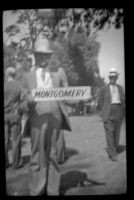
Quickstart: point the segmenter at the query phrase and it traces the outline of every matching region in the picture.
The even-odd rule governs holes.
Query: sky
[[[120,30],[119,28],[118,30],[113,27],[109,29],[104,31],[99,32],[97,39],[100,43],[101,44],[98,61],[100,71],[100,75],[105,78],[105,81],[108,82],[108,75],[110,68],[115,67],[120,74],[119,76],[118,83],[122,85],[125,89],[125,80],[124,75],[125,77],[124,55],[124,31],[123,26]],[[16,16],[9,14],[7,11],[3,13],[3,30],[8,26],[14,23],[16,19]],[[7,39],[7,35],[3,34],[3,38],[5,42]]]
[[[116,29],[112,27],[112,28],[106,31],[102,31],[99,35],[97,39],[101,44],[98,61],[99,61],[99,65],[100,73],[103,78],[104,76],[107,83],[108,81],[108,75],[110,68],[115,67],[120,74],[119,76],[118,83],[120,83],[124,88],[125,86],[125,69],[124,62],[125,64],[124,53],[124,30],[123,26],[121,29]]]

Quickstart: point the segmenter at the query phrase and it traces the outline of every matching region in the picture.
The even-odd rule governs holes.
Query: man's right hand
[[[30,94],[29,93],[27,97],[28,105],[29,109],[32,110],[33,110],[36,104],[36,102],[34,100],[33,96]]]
[[[30,94],[29,93],[27,97],[28,103],[34,103],[35,102],[33,96]]]

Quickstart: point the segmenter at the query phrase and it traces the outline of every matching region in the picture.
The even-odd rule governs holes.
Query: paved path
[[[117,162],[110,161],[108,157],[105,149],[106,145],[105,135],[103,125],[99,116],[73,116],[70,118],[72,126],[72,132],[64,132],[65,136],[66,144],[66,162],[60,166],[61,170],[61,189],[64,193],[64,195],[78,195],[113,194],[121,194],[126,192],[126,152],[125,148],[126,142],[126,131],[125,122],[123,122],[121,130],[120,143],[122,151],[118,154],[118,158]],[[23,168],[13,171],[9,168],[6,172],[7,186],[7,193],[10,195],[28,195],[28,164],[30,153],[30,140],[26,138],[23,141],[22,155],[24,160],[25,160],[26,164]],[[85,187],[83,184],[86,179],[88,183]],[[9,152],[10,158],[11,161],[11,152]]]

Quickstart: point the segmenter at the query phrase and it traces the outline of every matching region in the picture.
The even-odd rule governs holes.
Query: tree
[[[4,43],[3,48],[4,62],[4,69],[8,68],[6,67],[12,67],[10,66],[14,67],[16,61],[15,57],[16,59],[15,55],[16,57],[16,48],[15,44],[13,44],[7,47]]]
[[[6,28],[5,31],[12,39],[23,32],[24,33],[19,42],[17,48],[18,48],[17,55],[19,58],[22,54],[25,61],[26,50],[33,52],[34,43],[39,35],[42,35],[49,38],[54,41],[57,41],[63,46],[62,51],[57,51],[57,55],[60,63],[65,69],[69,78],[69,83],[72,85],[80,84],[78,85],[89,85],[95,86],[97,83],[96,78],[96,74],[99,75],[99,70],[98,63],[97,59],[100,46],[98,42],[96,42],[96,37],[98,32],[106,27],[107,29],[113,24],[116,28],[120,28],[123,23],[123,9],[100,9],[90,8],[86,9],[84,8],[78,9],[72,8],[74,9],[37,9],[15,10],[11,13],[18,13],[18,18],[16,23]],[[25,25],[26,29],[20,25]]]
[[[69,52],[69,45],[67,40],[63,40],[62,42],[62,46],[60,43],[60,46],[58,41],[58,46],[56,45],[52,48],[54,48],[54,53],[51,60],[50,67],[51,65],[51,71],[54,65],[54,70],[57,66],[58,69],[60,65],[65,70],[70,87],[71,86],[77,85],[77,84],[79,80],[79,76],[77,71],[75,71],[75,67],[73,61],[72,62],[72,57],[70,57]]]
[[[18,19],[15,24],[10,26],[5,29],[6,33],[8,33],[10,37],[20,33],[22,30],[19,25],[23,24],[28,27],[28,32],[25,32],[25,34],[22,40],[25,41],[25,48],[31,45],[33,50],[34,43],[39,34],[46,34],[46,31],[51,37],[55,37],[58,33],[63,31],[62,27],[66,27],[66,32],[64,28],[65,32],[69,33],[71,28],[76,31],[80,33],[84,33],[88,38],[94,37],[98,31],[103,29],[105,27],[109,28],[111,24],[112,26],[113,24],[116,28],[120,28],[123,23],[123,9],[97,9],[93,8],[85,9],[76,9],[72,8],[74,9],[35,9],[15,10],[11,12],[15,13],[18,12]]]
[[[56,66],[58,60],[58,66],[62,66],[65,70],[68,77],[69,83],[71,85],[77,85],[81,86],[86,85],[95,85],[95,73],[99,73],[97,57],[98,57],[99,47],[100,47],[99,43],[93,40],[92,42],[88,42],[86,38],[81,34],[73,33],[70,37],[72,38],[70,39],[64,39],[62,40],[61,36],[60,39],[61,49],[60,47],[58,51],[55,47],[56,56],[54,58],[54,64],[52,65]]]

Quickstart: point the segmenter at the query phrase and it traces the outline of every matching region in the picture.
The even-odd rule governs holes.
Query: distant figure
[[[107,147],[107,152],[109,156],[109,157],[112,161],[116,161],[117,160],[117,156],[119,144],[119,136],[121,125],[123,118],[124,114],[125,102],[125,98],[122,87],[116,83],[119,74],[117,72],[116,68],[112,68],[109,73],[109,75],[110,83],[107,85],[101,88],[101,89],[98,96],[98,105],[101,109],[101,115],[103,119],[104,126],[106,135]]]
[[[21,122],[21,116],[19,112],[19,108],[21,99],[21,88],[19,82],[14,79],[16,73],[15,68],[11,67],[8,67],[5,73],[6,75],[6,79],[4,85],[4,111],[5,131],[5,143],[6,163],[6,168],[9,167],[8,151],[9,147],[10,138],[11,138],[12,144],[12,167],[15,169],[20,167],[21,165]]]

